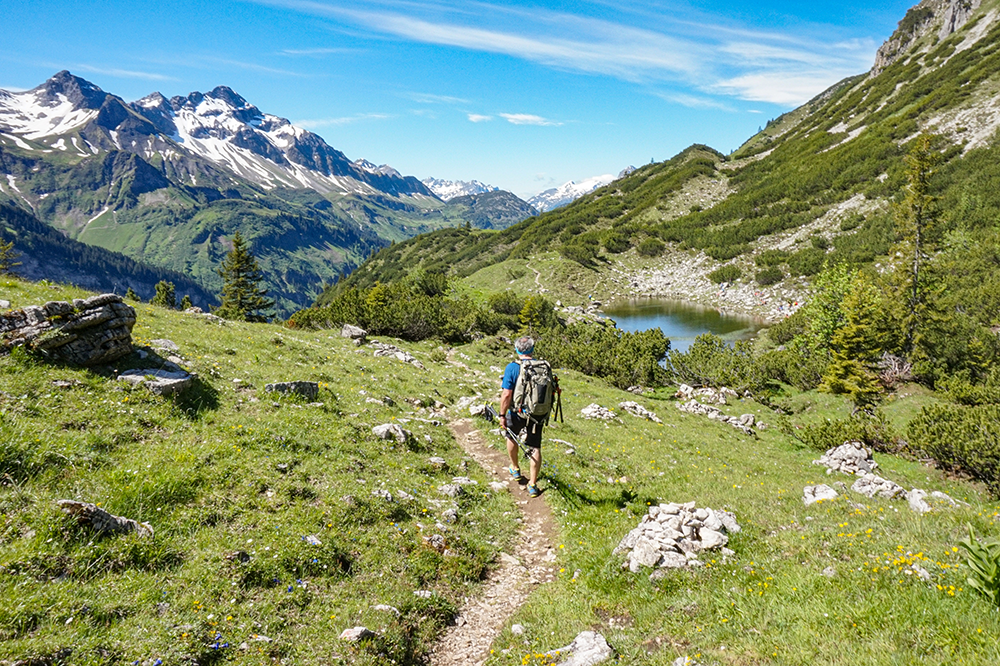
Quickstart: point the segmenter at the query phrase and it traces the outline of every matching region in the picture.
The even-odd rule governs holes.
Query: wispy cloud
[[[526,114],[515,114],[502,113],[497,114],[512,124],[517,125],[552,126],[560,126],[564,123],[547,119],[538,115]]]
[[[341,126],[360,122],[389,119],[394,116],[390,114],[376,113],[364,113],[351,116],[330,118],[298,120],[293,123],[294,125],[308,129],[332,126]]]
[[[95,74],[100,74],[120,78],[129,78],[156,81],[176,81],[176,78],[156,73],[147,72],[114,68],[107,68],[77,63],[70,68],[80,72],[85,72]]]
[[[478,123],[487,122],[493,120],[493,116],[470,113],[467,116],[469,121],[474,123]]]
[[[469,104],[469,101],[461,98],[449,96],[426,93],[408,93],[404,96],[417,103],[426,104]]]
[[[666,101],[684,106],[689,108],[712,109],[717,109],[727,111],[734,111],[732,107],[715,99],[683,93],[672,92],[659,94],[657,95]]]
[[[526,9],[482,2],[475,3],[441,0],[426,5],[399,0],[371,0],[360,8],[343,0],[249,0],[257,3],[282,7],[354,25],[388,37],[517,58],[561,70],[608,76],[643,84],[676,83],[707,93],[786,105],[804,102],[832,83],[869,68],[876,46],[870,39],[851,38],[823,26],[803,24],[785,31],[752,29],[718,17],[700,15],[690,18],[673,7],[616,8],[616,21],[536,8]]]

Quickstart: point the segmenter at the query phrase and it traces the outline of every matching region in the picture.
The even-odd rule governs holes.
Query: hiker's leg
[[[516,442],[508,438],[506,440],[507,450],[511,464],[511,468],[516,470],[519,469],[519,463],[518,458],[519,448]]]
[[[537,482],[541,466],[541,448],[532,448],[531,450],[532,454],[530,458],[530,473],[529,483],[533,486],[537,485]]]

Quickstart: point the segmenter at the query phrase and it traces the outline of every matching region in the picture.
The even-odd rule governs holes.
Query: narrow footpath
[[[556,554],[554,549],[555,527],[551,511],[543,497],[528,499],[525,487],[510,479],[507,470],[509,462],[505,453],[490,447],[468,418],[452,422],[449,426],[464,451],[494,478],[507,483],[520,511],[521,524],[512,554],[501,553],[499,566],[490,573],[480,596],[467,600],[456,620],[432,651],[430,666],[481,666],[489,656],[490,647],[508,620],[536,588],[554,579]]]

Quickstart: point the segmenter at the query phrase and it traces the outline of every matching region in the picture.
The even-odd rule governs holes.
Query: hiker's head
[[[520,355],[528,355],[532,354],[534,348],[535,342],[533,338],[525,336],[518,339],[515,343],[515,350]]]

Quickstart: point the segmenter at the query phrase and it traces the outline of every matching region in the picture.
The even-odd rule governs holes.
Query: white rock
[[[728,538],[722,533],[707,529],[702,529],[699,534],[701,542],[701,548],[704,550],[708,550],[720,548],[728,543]]]
[[[840,495],[831,487],[824,484],[813,486],[806,486],[803,491],[804,495],[803,500],[806,506],[822,501],[834,499]]]
[[[394,423],[375,426],[372,431],[375,435],[384,440],[394,440],[400,444],[405,444],[411,434],[399,425]]]
[[[350,642],[358,642],[367,638],[375,637],[375,633],[363,626],[358,626],[348,629],[346,629],[340,634],[339,639]]]
[[[609,410],[596,404],[591,404],[581,410],[581,415],[585,418],[603,420],[611,420],[616,418],[615,414]]]
[[[562,666],[595,666],[614,657],[614,652],[606,640],[601,634],[591,631],[586,631],[579,634],[570,645],[548,652],[546,656],[555,659],[569,653],[569,658],[558,663]]]
[[[649,420],[655,423],[662,423],[662,420],[657,417],[656,414],[648,410],[634,401],[620,402],[619,407],[624,410],[635,416]]]
[[[917,513],[922,514],[930,512],[932,508],[925,500],[928,494],[926,491],[914,488],[906,494],[906,498],[911,509],[912,510]]]
[[[873,474],[864,474],[850,487],[853,491],[871,498],[879,496],[891,499],[906,497],[906,491],[896,483]]]

